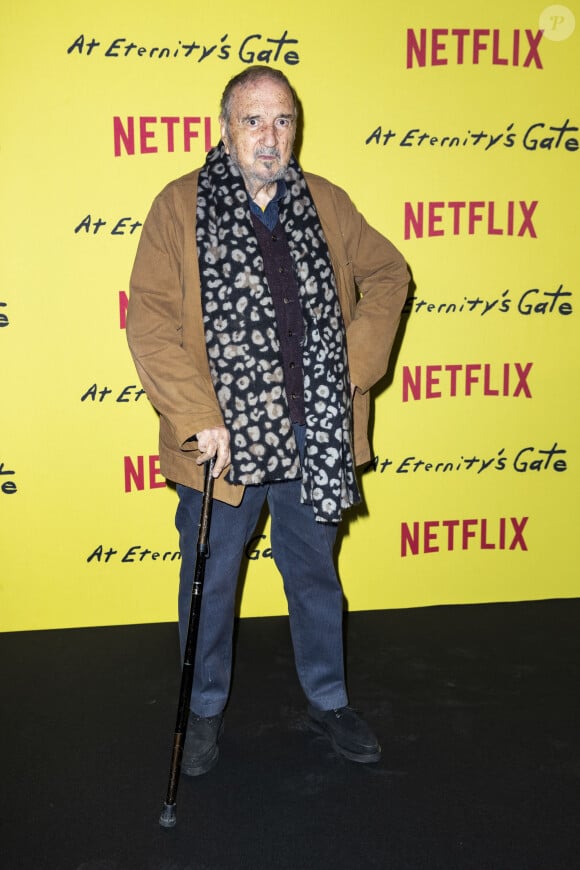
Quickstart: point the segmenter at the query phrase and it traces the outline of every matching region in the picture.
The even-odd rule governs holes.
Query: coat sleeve
[[[143,226],[131,277],[126,329],[129,346],[143,386],[153,406],[167,421],[180,448],[188,451],[196,448],[195,434],[204,429],[223,425],[223,420],[210,379],[199,309],[199,347],[185,349],[183,343],[184,293],[182,283],[184,266],[183,219],[178,196],[166,189],[154,202]]]
[[[365,393],[385,374],[393,344],[400,321],[401,311],[406,299],[410,277],[404,258],[391,242],[368,224],[364,217],[358,212],[346,193],[336,187],[337,209],[348,262],[346,266],[350,270],[359,292],[353,317],[346,329],[350,375],[352,383]]]

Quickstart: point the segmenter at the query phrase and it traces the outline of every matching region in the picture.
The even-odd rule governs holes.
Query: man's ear
[[[219,120],[221,140],[222,140],[227,155],[229,155],[229,148],[227,136],[227,126],[223,118],[220,116]]]

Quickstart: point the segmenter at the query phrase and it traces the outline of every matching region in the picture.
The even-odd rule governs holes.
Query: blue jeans
[[[333,552],[337,530],[337,525],[316,522],[311,506],[300,504],[300,480],[246,487],[241,505],[233,507],[217,500],[213,503],[210,535],[195,663],[195,671],[190,707],[198,715],[213,716],[223,711],[230,691],[233,628],[237,585],[242,556],[258,520],[263,504],[267,500],[271,518],[271,544],[274,561],[282,576],[289,609],[290,628],[298,677],[309,703],[321,711],[347,705],[344,671],[343,642],[343,593],[334,567]],[[179,503],[176,516],[182,557],[179,594],[179,628],[182,653],[187,633],[202,495],[198,491],[178,484]],[[303,451],[305,427],[294,426],[301,455]]]

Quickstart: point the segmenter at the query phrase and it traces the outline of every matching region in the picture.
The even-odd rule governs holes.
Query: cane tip
[[[173,828],[176,824],[176,811],[175,804],[169,804],[165,803],[162,812],[160,816],[159,821],[160,826],[167,828]]]

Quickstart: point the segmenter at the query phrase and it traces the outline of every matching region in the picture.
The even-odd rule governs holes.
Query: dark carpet
[[[177,803],[178,826],[168,832],[157,825],[166,790],[179,683],[175,624],[0,634],[2,670],[0,866],[5,870],[277,870],[376,868],[407,870],[553,870],[580,867],[580,632],[580,600],[354,613],[347,617],[347,658],[351,703],[362,710],[380,736],[384,753],[379,765],[357,765],[334,756],[325,740],[306,729],[303,698],[294,671],[286,618],[246,619],[237,624],[235,676],[218,766],[203,778],[181,778]]]

